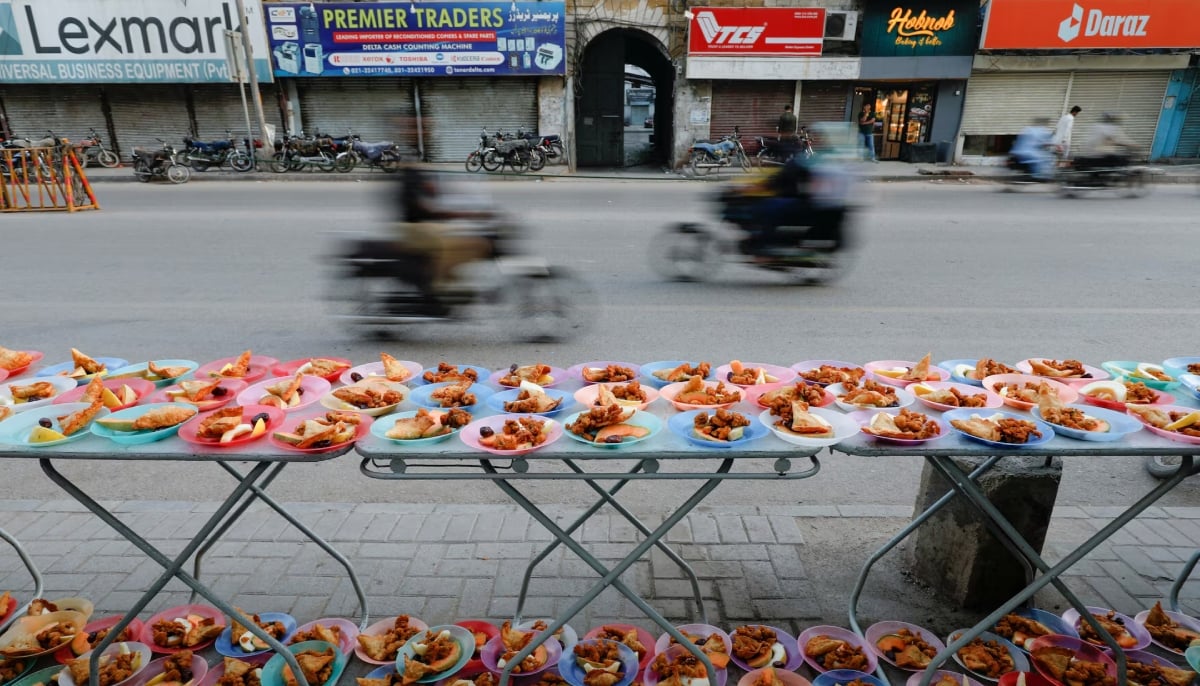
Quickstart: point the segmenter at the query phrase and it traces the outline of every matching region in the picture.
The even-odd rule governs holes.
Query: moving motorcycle
[[[1126,159],[1110,158],[1094,158],[1080,157],[1075,159],[1070,167],[1060,168],[1057,172],[1056,179],[1059,185],[1059,193],[1064,197],[1074,197],[1082,193],[1100,190],[1115,190],[1125,197],[1140,197],[1149,192],[1148,182],[1151,175],[1150,169],[1141,165],[1131,165]]]
[[[252,170],[254,166],[253,158],[247,151],[238,149],[236,141],[231,132],[226,129],[226,137],[222,140],[206,142],[187,137],[183,139],[185,149],[175,155],[175,163],[202,173],[212,167],[219,168],[227,164],[236,172],[246,172]]]
[[[114,168],[120,165],[119,156],[113,151],[104,147],[102,139],[94,128],[89,128],[89,137],[82,140],[75,144],[76,154],[81,164],[86,167],[94,163],[106,168]]]
[[[737,164],[745,171],[750,170],[750,160],[740,141],[739,127],[735,127],[732,135],[723,137],[716,143],[706,140],[696,141],[689,151],[691,168],[694,176],[703,176],[709,174],[712,170]]]
[[[190,169],[176,162],[177,153],[175,148],[162,139],[157,139],[162,147],[158,149],[135,147],[132,152],[133,162],[133,171],[138,180],[145,184],[156,178],[165,178],[174,184],[182,184],[190,180]]]

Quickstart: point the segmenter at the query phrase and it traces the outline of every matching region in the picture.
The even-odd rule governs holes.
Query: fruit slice
[[[888,634],[879,639],[876,644],[879,650],[885,653],[891,651],[899,652],[904,650],[907,644],[903,638],[894,634]]]
[[[707,655],[712,665],[715,669],[723,669],[727,668],[731,657],[726,653],[708,652]]]
[[[130,405],[136,403],[138,399],[137,393],[132,388],[127,385],[123,384],[120,393],[120,397],[125,405]]]
[[[430,670],[434,673],[440,673],[451,669],[458,661],[462,654],[462,648],[457,639],[449,638],[453,645],[446,656],[429,664]],[[543,654],[543,665],[546,657]],[[539,645],[539,649],[544,648]],[[537,652],[533,653],[536,657]]]
[[[1164,429],[1171,431],[1176,431],[1193,425],[1200,421],[1200,411],[1193,411],[1181,418],[1165,426]]]
[[[297,445],[303,441],[305,437],[292,433],[278,431],[273,433],[273,437],[277,440],[292,445]]]
[[[39,443],[44,443],[63,440],[67,438],[65,435],[55,430],[43,427],[39,425],[34,428],[29,437],[28,442],[32,444]]]
[[[611,436],[615,436],[623,438],[630,437],[635,439],[647,437],[650,433],[650,429],[644,427],[626,424],[616,424],[602,427],[596,434],[595,442],[602,443]]]
[[[106,386],[101,393],[101,400],[105,407],[109,409],[113,409],[122,405],[123,403],[121,399],[108,388]]]
[[[221,443],[228,443],[245,434],[251,433],[255,428],[249,424],[243,423],[225,432],[221,437],[219,441]]]
[[[96,423],[108,429],[115,431],[134,431],[133,425],[136,418],[124,418],[104,417],[96,420]]]

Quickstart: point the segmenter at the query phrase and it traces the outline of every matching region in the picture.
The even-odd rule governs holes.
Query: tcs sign
[[[715,16],[711,11],[702,11],[697,16],[697,23],[707,43],[711,45],[716,44],[726,44],[753,45],[761,36],[765,30],[766,26],[723,26],[719,25]]]
[[[823,42],[825,14],[824,8],[726,8],[707,7],[698,9],[691,19],[688,55],[747,56],[820,56]]]

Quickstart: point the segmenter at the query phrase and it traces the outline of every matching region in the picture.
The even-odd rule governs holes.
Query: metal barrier
[[[86,175],[73,150],[68,145],[51,147],[0,148],[0,212],[69,211],[100,209]]]

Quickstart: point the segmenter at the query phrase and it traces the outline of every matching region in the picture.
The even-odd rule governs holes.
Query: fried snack
[[[270,648],[266,643],[249,631],[245,625],[241,624],[240,620],[235,616],[230,618],[232,623],[231,636],[231,643],[240,647],[244,652],[251,653]],[[280,621],[264,622],[258,614],[250,614],[238,607],[234,608],[239,614],[249,616],[256,626],[276,640],[282,639],[286,631],[286,627]]]
[[[912,381],[922,381],[930,379],[931,353],[927,353],[921,360],[904,374],[900,379]],[[939,378],[935,372],[932,378]]]
[[[285,409],[299,405],[304,391],[301,387],[305,375],[297,371],[292,377],[276,382],[265,387],[266,394],[259,399],[259,404]]]
[[[778,642],[776,632],[769,627],[758,625],[745,625],[736,628],[731,635],[733,655],[755,669],[768,666],[783,666],[787,663],[786,649]]]
[[[693,435],[701,439],[718,442],[728,442],[741,439],[744,434],[744,427],[751,425],[749,419],[737,412],[720,408],[711,416],[706,412],[700,412],[693,418]]]
[[[152,640],[156,645],[167,648],[174,648],[185,647],[192,648],[214,639],[222,633],[225,628],[224,624],[219,624],[215,619],[198,615],[189,615],[185,618],[170,618],[156,622],[151,628],[152,632]]]
[[[322,652],[307,650],[296,654],[295,658],[307,683],[311,686],[322,686],[332,675],[335,654],[333,649],[329,648]],[[285,663],[281,673],[285,686],[298,686],[299,683],[289,666]]]
[[[186,366],[169,366],[161,367],[152,360],[147,363],[147,373],[146,378],[153,380],[167,380],[174,379],[188,373],[191,369]]]
[[[609,625],[603,625],[597,634],[597,638],[612,640],[625,645],[634,651],[637,655],[639,662],[647,655],[647,648],[639,640],[637,630],[631,627],[627,629],[619,626]]]
[[[525,384],[521,388],[515,401],[505,401],[504,406],[504,411],[510,413],[546,413],[558,408],[562,403],[562,398],[551,398],[541,387],[534,384]]]
[[[223,663],[225,668],[223,675],[216,681],[216,686],[261,686],[260,671],[256,666],[234,658],[225,657]],[[309,686],[316,686],[314,683]]]
[[[74,348],[71,349],[72,360],[76,367],[74,372],[65,375],[77,377],[93,374],[97,374],[106,371],[106,366],[102,363],[96,360]]]
[[[78,402],[81,402],[90,404],[94,402],[102,400],[102,395],[105,388],[100,376],[94,376],[85,388],[84,394],[81,397]]]
[[[915,395],[929,402],[955,407],[974,408],[981,408],[987,405],[987,397],[986,393],[965,394],[954,387],[942,389],[935,389],[920,383],[911,385],[910,389]]]
[[[12,408],[6,405],[0,404],[0,422],[14,415],[15,413]]]
[[[794,400],[800,400],[810,405],[819,405],[825,400],[824,390],[820,387],[800,381],[794,384],[775,389],[762,394],[758,399],[758,404],[764,407],[770,408],[774,406],[776,402],[783,402],[789,404]]]
[[[980,381],[991,375],[1019,373],[1017,370],[991,358],[981,358],[977,363],[974,371],[969,374],[970,377]]]
[[[729,655],[725,643],[720,634],[713,633],[706,637],[682,632],[685,638],[697,646],[709,657],[710,661],[716,669],[724,669],[728,665]],[[669,645],[677,645],[676,640],[672,636],[669,641]]]
[[[1200,363],[1189,363],[1187,367],[1188,373],[1195,374],[1200,374]]]
[[[976,638],[958,651],[958,656],[966,668],[992,679],[997,679],[1001,676],[1015,669],[1015,664],[1007,649],[997,641],[985,641],[981,638]]]
[[[529,417],[521,417],[506,420],[500,432],[496,432],[488,427],[481,427],[479,440],[480,444],[498,450],[522,450],[532,448],[545,443],[548,438],[547,422]],[[492,432],[485,436],[485,431]]]
[[[650,668],[657,676],[660,684],[667,686],[684,686],[694,679],[706,679],[710,677],[700,660],[689,652],[680,651],[673,655],[662,653],[658,654],[651,663]],[[714,680],[715,675],[711,675]]]
[[[202,438],[219,439],[227,432],[235,428],[242,423],[243,408],[239,406],[232,406],[215,411],[201,421],[197,429],[197,436]]]
[[[675,401],[692,405],[714,405],[731,403],[739,401],[743,398],[739,389],[727,389],[722,381],[718,381],[716,387],[708,387],[701,376],[696,375],[689,378],[686,384],[675,396]]]
[[[341,634],[342,630],[340,626],[334,625],[327,627],[323,624],[317,623],[311,628],[303,631],[299,631],[290,639],[289,644],[294,644],[302,642],[315,640],[328,642],[333,645],[340,645]]]
[[[867,378],[860,386],[854,382],[843,383],[844,394],[838,397],[842,402],[866,408],[876,408],[895,407],[899,405],[899,400],[894,388]]]
[[[1184,627],[1167,615],[1159,600],[1150,611],[1145,621],[1144,626],[1155,640],[1169,649],[1181,653],[1187,649],[1193,641],[1200,640],[1200,634]],[[0,608],[4,607],[4,603],[0,601]]]
[[[600,429],[609,426],[618,424],[628,419],[634,414],[633,410],[629,410],[618,405],[606,405],[608,406],[593,407],[587,412],[579,415],[575,422],[566,425],[567,430],[579,436],[592,436]]]
[[[60,425],[60,432],[65,436],[69,436],[88,425],[103,408],[103,403],[98,399],[91,402],[88,407],[84,408],[70,414],[58,417],[58,421]]]
[[[196,403],[205,401],[212,397],[217,395],[217,390],[220,386],[220,380],[211,381],[189,380],[179,382],[177,390],[167,392],[176,400],[184,400]]]
[[[1189,686],[1197,675],[1192,670],[1167,667],[1156,664],[1145,663],[1127,659],[1127,678],[1130,683],[1135,683],[1141,686]]]
[[[1063,675],[1062,681],[1065,686],[1114,686],[1117,682],[1116,678],[1108,675],[1106,664],[1079,660],[1073,660]]]
[[[761,670],[758,676],[752,686],[784,686],[784,682],[779,679],[773,667],[768,667]]]
[[[112,686],[133,676],[141,666],[141,655],[136,652],[129,652],[102,657],[98,680],[99,686]],[[87,684],[90,674],[89,664],[91,656],[73,659],[66,665],[76,684]]]
[[[702,379],[708,376],[711,370],[711,365],[707,362],[702,362],[695,366],[685,363],[670,369],[657,370],[651,374],[656,378],[671,383],[681,382],[686,381],[694,376],[700,376]]]
[[[780,420],[775,422],[774,426],[789,433],[808,438],[829,438],[835,435],[834,427],[824,419],[810,412],[810,405],[804,401],[796,399],[788,401],[784,398],[779,398],[772,404],[770,411],[772,416],[779,416]]]
[[[822,365],[817,368],[800,373],[801,378],[809,382],[825,385],[840,383],[858,383],[863,377],[866,371],[862,368],[838,367],[827,365]]]
[[[1126,403],[1151,404],[1156,402],[1158,398],[1158,393],[1141,382],[1132,382],[1126,381],[1124,384],[1126,388]]]
[[[356,639],[366,655],[374,660],[388,662],[395,660],[398,650],[413,636],[417,634],[422,630],[410,625],[411,620],[408,615],[399,615],[392,626],[384,634],[378,635],[359,634]]]
[[[33,361],[33,355],[24,351],[10,349],[0,346],[0,368],[10,372],[17,369],[21,369],[30,365]]]
[[[633,379],[627,383],[610,387],[602,387],[598,395],[598,401],[600,395],[610,394],[618,402],[622,401],[639,404],[645,402],[648,397],[644,389],[641,388],[639,380]]]
[[[169,406],[151,409],[135,419],[132,426],[133,430],[152,430],[166,428],[183,423],[197,414],[197,410],[192,408]]]
[[[77,656],[92,649],[110,633],[111,628],[106,628],[95,631],[86,633],[85,645],[79,645],[79,635],[72,643],[72,649]],[[116,642],[132,641],[137,639],[131,627],[127,626],[121,633],[116,640]],[[4,606],[0,603],[0,607]]]
[[[1110,428],[1108,422],[1090,416],[1075,408],[1066,407],[1040,411],[1042,419],[1049,423],[1071,429],[1094,432],[1107,432]]]
[[[872,419],[869,425],[863,430],[878,437],[907,440],[922,440],[931,438],[940,434],[940,428],[937,423],[922,413],[902,409],[898,415],[893,415],[883,412],[877,413]]]
[[[1137,645],[1137,639],[1124,627],[1124,620],[1116,615],[1115,611],[1111,610],[1104,614],[1092,613],[1097,622],[1116,642],[1122,649],[1130,649]],[[1081,619],[1077,621],[1080,638],[1099,647],[1107,646],[1090,624]]]
[[[386,352],[381,352],[380,355],[385,377],[390,381],[395,382],[402,382],[407,380],[411,375],[411,371],[398,360]]]
[[[539,363],[537,364],[521,366],[514,364],[510,367],[509,373],[500,377],[497,382],[502,386],[515,387],[520,386],[522,381],[527,381],[541,386],[545,386],[554,383],[554,379],[550,374],[552,367],[545,364]]]
[[[614,673],[619,673],[621,666],[619,649],[610,637],[601,637],[609,640],[582,643],[578,643],[574,648],[575,661],[584,671],[606,671]]]
[[[146,686],[183,686],[190,683],[194,677],[192,666],[193,660],[193,653],[189,650],[182,650],[165,658],[163,664],[163,673],[147,682]]]
[[[0,684],[6,684],[14,680],[23,673],[28,664],[28,660],[0,660]]]
[[[1040,438],[1042,434],[1033,423],[1026,420],[1005,417],[1001,415],[996,415],[986,418],[973,414],[970,419],[965,420],[957,419],[951,420],[951,424],[957,429],[976,437],[991,441],[1019,444],[1027,443],[1032,437]]]
[[[378,409],[398,404],[403,400],[403,394],[389,386],[367,382],[350,386],[346,386],[333,391],[332,395],[337,399],[359,409]]]
[[[1049,635],[1054,632],[1041,623],[1033,619],[1012,613],[1009,613],[1001,618],[994,627],[993,632],[1020,647],[1027,647],[1027,643],[1041,636]]]
[[[618,365],[608,365],[604,367],[585,367],[581,369],[581,375],[584,380],[590,382],[624,382],[633,380],[637,378],[636,370]]]
[[[810,639],[804,647],[805,654],[813,659],[827,670],[840,669],[851,669],[861,671],[868,665],[866,656],[861,647],[855,646],[846,641],[829,637],[824,635],[819,635]]]
[[[1029,363],[1034,375],[1056,378],[1092,378],[1080,361],[1072,359],[1065,360],[1041,359],[1030,359]]]
[[[469,391],[471,383],[460,381],[433,391],[430,395],[431,399],[438,402],[440,407],[446,408],[472,406],[478,403],[477,395]]]
[[[514,659],[518,653],[532,642],[538,630],[524,631],[513,628],[510,621],[506,621],[501,626],[500,637],[505,649],[497,661],[497,666],[503,668],[507,666],[508,662]],[[549,656],[544,645],[540,645],[520,663],[513,667],[512,673],[527,673],[538,670],[545,664]]]
[[[447,434],[471,422],[471,415],[466,411],[456,407],[448,412],[431,412],[424,408],[419,408],[413,417],[396,419],[393,427],[386,432],[386,437],[398,440],[411,440],[429,438]]]
[[[730,371],[727,376],[728,381],[735,384],[745,386],[764,384],[775,382],[779,379],[767,373],[765,368],[757,367],[746,367],[738,360],[733,360],[730,364]]]
[[[876,643],[877,648],[898,666],[907,669],[925,669],[936,655],[938,651],[920,636],[908,629],[901,629],[894,633],[883,636]]]
[[[252,350],[246,350],[239,356],[235,362],[224,365],[219,371],[209,371],[210,377],[229,378],[243,378],[247,376],[250,370],[252,353]]]
[[[454,381],[465,381],[474,382],[478,381],[478,375],[475,369],[469,367],[460,371],[457,366],[444,362],[440,362],[435,370],[426,371],[423,375],[424,380],[429,383],[436,383]]]
[[[49,382],[41,381],[27,385],[11,384],[9,386],[10,393],[15,403],[19,404],[38,401],[53,397],[57,392],[56,388]]]
[[[1039,401],[1039,390],[1044,386],[1052,391],[1057,398],[1057,390],[1046,384],[1037,382],[1009,383],[1006,382],[997,384],[994,390],[1000,397],[1036,405]]]
[[[34,598],[26,612],[26,616],[38,616],[49,613],[59,611],[59,607],[53,602],[44,598]]]

